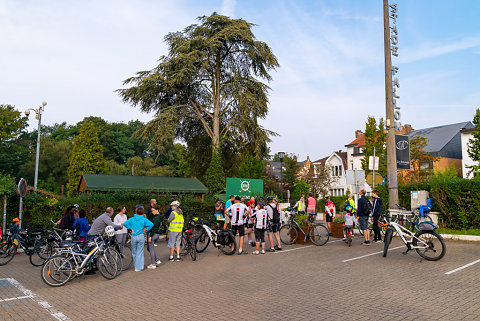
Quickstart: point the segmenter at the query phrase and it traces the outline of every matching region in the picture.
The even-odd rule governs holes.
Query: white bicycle
[[[380,226],[386,227],[386,230],[384,240],[383,258],[387,256],[388,248],[392,240],[394,229],[407,247],[407,250],[402,253],[406,255],[409,251],[414,250],[423,258],[429,261],[436,261],[441,259],[445,255],[446,247],[443,237],[434,230],[432,225],[425,225],[426,228],[431,227],[431,228],[419,231],[414,233],[396,222],[379,222]]]
[[[207,225],[204,221],[197,218],[195,218],[192,220],[197,222],[197,224],[201,224],[202,228],[198,235],[194,240],[195,244],[195,249],[197,253],[201,253],[205,251],[211,241],[214,246],[225,255],[231,255],[235,253],[237,247],[234,233],[229,229],[220,229],[218,224],[215,231]]]

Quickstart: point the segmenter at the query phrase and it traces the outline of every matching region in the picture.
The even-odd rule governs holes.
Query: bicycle
[[[350,228],[346,228],[346,232],[345,243],[349,246],[347,247],[351,247],[352,241],[353,241],[352,234],[350,231]]]
[[[387,216],[391,220],[397,223],[413,232],[417,232],[421,230],[426,228],[436,230],[437,226],[433,222],[432,218],[428,214],[424,214],[422,218],[419,213],[419,210],[413,211],[409,211],[405,208],[397,204],[395,204],[398,209],[400,213]],[[411,216],[411,219],[408,217]]]
[[[226,255],[233,255],[236,251],[237,247],[234,233],[229,229],[221,229],[215,222],[216,229],[215,231],[206,224],[203,220],[196,218],[192,219],[199,222],[197,223],[202,224],[202,229],[199,234],[194,241],[196,252],[200,253],[204,252],[210,243],[210,242],[221,252]]]
[[[81,249],[79,244],[74,244],[70,245],[66,244],[61,248],[57,249],[56,253],[45,262],[41,269],[41,277],[44,283],[50,286],[55,287],[62,286],[75,277],[79,277],[93,268],[93,263],[95,262],[102,276],[110,280],[114,278],[121,273],[122,267],[121,256],[113,249],[108,245],[103,236],[98,236],[88,242],[85,248]],[[113,237],[113,230],[112,233],[107,232],[108,237]]]
[[[296,220],[296,213],[290,209],[290,214],[288,217],[287,223],[283,224],[280,228],[280,238],[282,242],[287,245],[291,245],[297,241],[299,233],[299,230],[304,236],[304,242],[309,238],[314,245],[321,246],[327,243],[329,239],[330,232],[327,226],[322,223],[316,223],[312,221],[308,220]],[[299,224],[298,221],[302,222],[306,222],[307,226],[307,230],[305,233]]]
[[[39,266],[43,264],[44,261],[42,257],[42,250],[45,246],[46,242],[42,234],[43,233],[41,229],[34,229],[30,232],[27,228],[17,233],[12,234],[10,231],[4,236],[4,241],[0,242],[0,266],[5,265],[12,261],[17,252],[17,247],[19,246],[23,249],[24,253],[28,255],[30,263],[35,266]],[[40,263],[37,261],[37,257],[41,259]]]
[[[189,254],[194,262],[196,259],[196,252],[192,230],[188,229],[184,229],[183,234],[182,232],[181,247],[180,255],[181,257],[185,257]]]
[[[383,257],[387,257],[388,248],[391,242],[394,229],[408,249],[403,254],[407,254],[409,251],[414,250],[423,258],[429,261],[436,261],[441,259],[445,254],[446,250],[446,246],[442,236],[433,230],[421,230],[415,233],[409,230],[398,223],[394,222],[379,222],[382,226],[386,227],[384,242]]]

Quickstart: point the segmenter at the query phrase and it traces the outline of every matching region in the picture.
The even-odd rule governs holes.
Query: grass
[[[441,234],[445,234],[464,235],[480,235],[480,229],[465,229],[459,230],[443,228],[438,228],[436,231]]]

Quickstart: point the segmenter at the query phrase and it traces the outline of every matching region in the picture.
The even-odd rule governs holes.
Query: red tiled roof
[[[350,143],[344,146],[349,147],[365,147],[365,134],[361,134],[360,136]]]

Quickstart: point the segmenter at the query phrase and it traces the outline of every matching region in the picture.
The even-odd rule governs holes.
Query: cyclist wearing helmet
[[[237,195],[235,198],[234,204],[227,209],[230,214],[231,218],[232,230],[235,236],[238,230],[239,238],[239,248],[238,255],[247,254],[247,251],[243,251],[243,247],[245,231],[245,227],[244,223],[246,218],[251,213],[251,209],[241,202],[241,198]]]
[[[326,199],[325,206],[326,221],[327,223],[328,228],[331,232],[331,223],[336,214],[336,210],[335,205],[331,200],[329,195],[325,195],[325,201]]]
[[[347,212],[344,219],[345,220],[344,224],[343,233],[343,239],[346,240],[346,234],[348,228],[349,230],[351,235],[353,235],[353,229],[355,217],[353,213],[353,207],[349,206],[347,206],[346,209]]]

